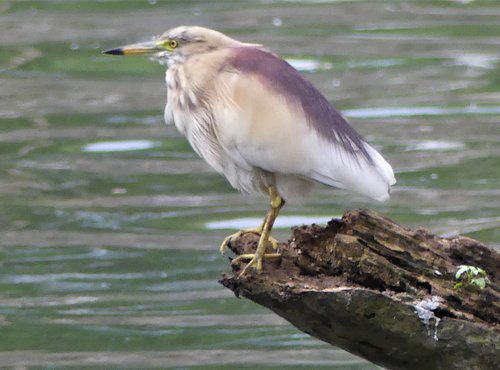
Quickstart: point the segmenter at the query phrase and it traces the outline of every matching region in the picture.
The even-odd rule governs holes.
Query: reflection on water
[[[342,216],[316,216],[318,217],[310,216],[299,216],[281,215],[275,222],[273,227],[274,229],[285,228],[289,229],[294,226],[299,225],[315,224],[324,225],[328,223],[333,218],[339,218]],[[242,217],[244,218],[228,219],[229,220],[214,221],[206,223],[206,228],[211,230],[220,229],[234,229],[238,230],[259,227],[262,223],[262,218]]]
[[[306,59],[288,58],[287,61],[296,69],[301,72],[316,72],[320,70],[328,70],[333,68],[332,63],[322,62],[318,60],[310,59]]]
[[[454,150],[465,149],[465,144],[457,142],[435,141],[423,141],[421,142],[415,142],[407,145],[406,150],[411,151],[439,151]]]
[[[500,84],[498,2],[488,2],[336,1],[213,2],[197,1],[106,2],[76,1],[3,1],[0,6],[0,240],[0,365],[9,368],[114,368],[126,365],[133,368],[202,368],[207,369],[302,368],[370,369],[375,366],[297,331],[280,318],[250,302],[236,298],[217,283],[221,273],[228,270],[228,260],[217,252],[219,243],[232,229],[260,225],[268,200],[239,195],[221,178],[200,161],[173,127],[163,125],[164,68],[141,58],[114,59],[100,54],[101,49],[148,38],[178,24],[200,24],[217,28],[245,41],[261,42],[285,57],[332,101],[364,136],[386,156],[396,170],[398,183],[389,202],[381,204],[320,186],[301,206],[288,202],[273,234],[281,241],[290,238],[289,226],[305,223],[325,223],[348,208],[371,207],[406,225],[427,228],[444,235],[466,234],[500,249],[500,152],[498,91]]]
[[[347,117],[360,118],[381,118],[400,117],[423,116],[436,116],[459,115],[472,115],[491,114],[496,115],[500,114],[500,107],[489,107],[467,106],[469,107],[457,108],[429,107],[398,107],[352,109],[344,111],[344,112]]]
[[[92,152],[96,153],[101,152],[124,152],[138,150],[144,150],[153,148],[160,145],[160,143],[155,142],[148,140],[128,140],[124,141],[108,141],[86,144],[82,149],[83,152]]]

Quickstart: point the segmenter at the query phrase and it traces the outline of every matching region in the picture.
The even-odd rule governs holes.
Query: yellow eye
[[[178,42],[175,40],[169,40],[168,45],[169,47],[173,49],[177,47],[178,46]]]

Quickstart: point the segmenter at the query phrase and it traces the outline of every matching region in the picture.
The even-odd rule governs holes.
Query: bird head
[[[103,51],[104,54],[117,55],[143,55],[162,64],[167,64],[170,66],[176,63],[183,62],[188,58],[194,55],[206,53],[220,48],[235,47],[250,44],[245,44],[231,38],[217,31],[197,26],[181,26],[169,30],[160,36],[155,37],[150,41],[133,44],[128,45]]]

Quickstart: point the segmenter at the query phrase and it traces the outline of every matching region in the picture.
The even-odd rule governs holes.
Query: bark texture
[[[265,262],[262,273],[250,273],[238,279],[245,262],[232,263],[232,273],[224,275],[221,283],[239,296],[243,296],[272,310],[306,333],[390,369],[498,369],[500,362],[500,255],[477,241],[464,237],[442,238],[421,229],[414,230],[403,227],[372,211],[366,210],[346,211],[341,220],[332,220],[325,228],[315,225],[295,227],[290,242],[280,244],[281,262]],[[454,289],[456,268],[462,264],[480,267],[488,273],[489,284],[482,290],[474,286],[467,286],[459,290]],[[236,254],[253,253],[259,236],[249,233],[231,243],[230,247]]]

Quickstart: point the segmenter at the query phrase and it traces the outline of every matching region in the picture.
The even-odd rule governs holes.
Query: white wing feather
[[[227,103],[214,106],[214,111],[218,140],[226,153],[238,168],[247,170],[255,168],[278,174],[296,176],[309,179],[338,188],[351,190],[380,201],[387,200],[390,187],[395,181],[392,168],[378,152],[365,142],[364,145],[372,160],[371,164],[361,153],[353,154],[344,149],[340,144],[323,138],[307,123],[304,112],[277,95],[272,93],[254,77],[232,74],[221,79],[221,94],[217,97]]]

